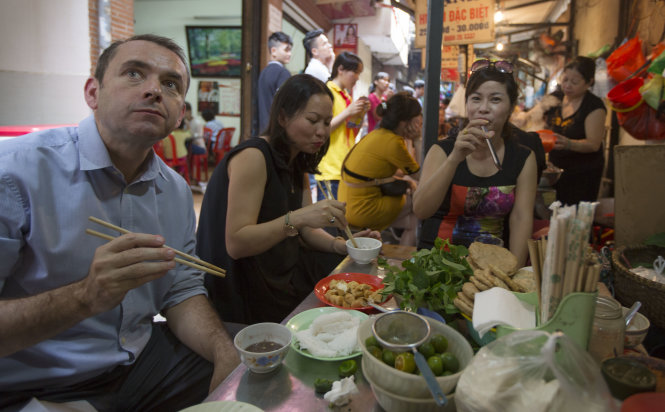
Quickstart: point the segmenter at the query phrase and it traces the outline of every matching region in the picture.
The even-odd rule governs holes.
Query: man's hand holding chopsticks
[[[162,247],[165,242],[164,238],[158,235],[135,233],[129,233],[118,237],[97,248],[87,276],[82,282],[84,290],[84,297],[93,313],[100,313],[111,309],[120,303],[128,291],[161,277],[175,267],[175,252],[171,249]]]

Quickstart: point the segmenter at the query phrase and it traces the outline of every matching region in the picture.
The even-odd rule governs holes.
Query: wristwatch
[[[299,231],[298,230],[294,225],[290,224],[289,219],[291,211],[290,211],[285,215],[285,219],[284,230],[287,236],[291,237],[299,235]]]

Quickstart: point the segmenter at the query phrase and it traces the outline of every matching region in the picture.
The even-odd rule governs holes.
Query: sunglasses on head
[[[496,61],[492,61],[488,59],[481,59],[475,61],[472,65],[470,70],[472,74],[473,73],[480,70],[487,69],[491,68],[503,73],[512,74],[513,72],[513,66],[510,62],[503,60]]]

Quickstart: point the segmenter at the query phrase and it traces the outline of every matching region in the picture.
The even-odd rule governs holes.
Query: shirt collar
[[[79,159],[82,170],[97,170],[111,168],[119,172],[113,164],[107,149],[99,133],[93,114],[80,122],[78,127],[79,149]],[[147,168],[143,173],[135,182],[154,180],[159,174],[163,179],[168,180],[166,173],[163,172],[159,160],[153,151],[151,157],[148,163]]]

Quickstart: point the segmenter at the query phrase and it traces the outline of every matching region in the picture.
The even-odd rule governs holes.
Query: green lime
[[[380,346],[377,340],[374,336],[369,336],[365,341],[365,346],[369,349],[370,346],[374,346],[378,347]]]
[[[459,370],[459,362],[455,355],[449,352],[447,352],[440,355],[443,363],[444,369],[452,372],[455,373]]]
[[[381,360],[382,358],[382,350],[380,347],[376,346],[368,346],[367,348],[368,352],[378,359]]]
[[[382,354],[382,358],[383,362],[390,366],[394,367],[395,363],[395,359],[396,357],[395,353],[391,351],[386,349],[387,350],[384,350]]]
[[[436,334],[431,338],[431,342],[434,347],[436,352],[440,354],[445,352],[447,350],[448,346],[448,341],[446,337],[440,334]]]
[[[453,375],[453,372],[452,372],[448,370],[444,370],[441,376],[448,376]]]
[[[427,360],[428,365],[432,371],[436,376],[440,376],[442,375],[444,370],[443,366],[443,362],[440,356],[438,355],[434,355],[430,357]]]
[[[354,375],[358,368],[357,363],[355,360],[351,359],[345,361],[340,364],[338,371],[341,378],[345,378]]]
[[[395,359],[395,368],[403,372],[412,373],[416,370],[416,366],[414,356],[411,352],[403,352],[398,355]]]
[[[434,347],[431,342],[427,342],[418,347],[418,351],[427,359],[436,353]]]
[[[331,390],[333,381],[323,378],[317,378],[314,382],[315,391],[318,393],[325,393]]]

